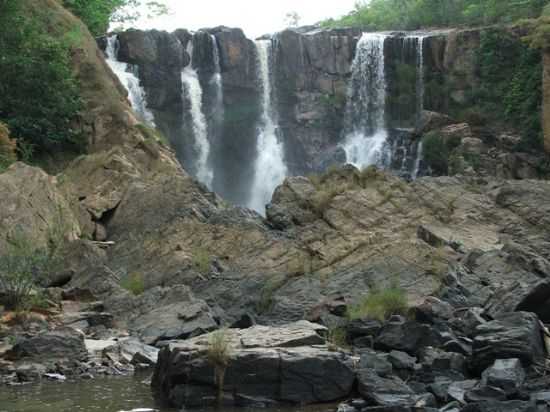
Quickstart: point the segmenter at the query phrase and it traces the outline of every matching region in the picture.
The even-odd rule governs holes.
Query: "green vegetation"
[[[121,282],[121,286],[128,291],[134,295],[137,296],[141,295],[145,290],[145,282],[142,273],[132,273],[125,277]]]
[[[25,4],[18,0],[5,0],[0,3],[0,49],[2,53],[0,66],[0,120],[8,126],[12,136],[17,139],[18,147],[24,156],[30,158],[33,152],[52,152],[61,147],[65,149],[80,150],[84,145],[81,133],[75,123],[82,105],[78,84],[70,68],[70,48],[68,40],[52,33],[45,18],[29,17]]]
[[[405,314],[408,309],[408,304],[406,291],[396,286],[392,286],[388,288],[379,290],[372,288],[368,295],[358,304],[348,309],[348,315],[350,319],[371,318],[373,319],[384,320],[395,314]]]
[[[192,261],[193,265],[200,273],[205,274],[209,272],[211,263],[211,257],[209,253],[206,249],[202,248],[198,248],[193,251]]]
[[[341,19],[336,20],[332,19],[326,20],[322,24],[327,27],[357,27],[367,30],[413,30],[432,27],[443,27],[467,25],[471,26],[501,23],[510,23],[523,18],[534,18],[539,17],[549,2],[548,0],[374,0],[366,1],[357,1],[355,9]]]
[[[24,309],[33,304],[33,291],[40,280],[44,278],[51,266],[53,257],[49,251],[37,247],[26,237],[18,235],[11,241],[6,251],[0,254],[0,299],[7,309],[20,310]]]
[[[219,406],[223,398],[223,393],[225,374],[227,368],[229,364],[231,352],[230,351],[230,342],[231,342],[228,330],[224,328],[212,333],[209,338],[207,353],[207,357],[210,364],[214,367],[215,375],[215,382],[218,390],[217,395],[217,400]]]
[[[93,35],[98,36],[105,34],[107,32],[110,22],[131,22],[137,20],[140,16],[139,9],[145,6],[149,12],[157,15],[166,13],[166,6],[161,2],[146,0],[63,0],[63,5],[77,16],[86,24]]]
[[[16,152],[16,142],[10,138],[8,128],[4,124],[0,122],[0,173],[4,171],[7,167],[17,159]]]
[[[487,120],[511,125],[522,132],[521,150],[539,150],[542,146],[542,128],[540,118],[542,99],[542,66],[540,52],[530,48],[519,39],[500,29],[483,31],[478,56],[481,83],[473,99],[476,104],[478,112],[483,113]]]
[[[145,138],[145,139],[159,143],[167,147],[171,147],[166,137],[159,130],[140,123],[135,126],[142,134]]]
[[[448,174],[449,166],[449,159],[453,151],[460,143],[460,139],[446,139],[434,132],[430,132],[424,136],[422,140],[424,157],[425,161],[435,174],[442,175]]]
[[[333,327],[329,327],[327,340],[328,342],[328,347],[330,351],[336,351],[340,349],[349,347],[347,340],[347,333],[345,327],[339,326],[335,326]]]

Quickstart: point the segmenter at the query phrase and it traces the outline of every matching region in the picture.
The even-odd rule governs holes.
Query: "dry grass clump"
[[[358,304],[348,309],[348,315],[350,319],[360,319],[364,318],[377,319],[383,321],[394,315],[407,313],[409,306],[406,291],[396,286],[391,287],[379,290],[374,289]]]

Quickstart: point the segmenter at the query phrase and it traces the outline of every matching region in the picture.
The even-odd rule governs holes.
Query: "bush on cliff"
[[[75,125],[78,113],[82,106],[78,84],[72,72],[70,64],[70,48],[69,39],[57,36],[51,32],[48,22],[47,9],[42,17],[31,13],[25,4],[18,0],[2,0],[0,4],[0,49],[2,53],[0,60],[0,118],[9,128],[13,137],[17,139],[19,147],[24,149],[28,153],[31,147],[36,152],[54,152],[60,148],[74,150],[82,148],[83,144],[80,132]]]
[[[166,12],[166,6],[161,2],[153,1],[149,0],[145,1],[137,0],[63,0],[63,5],[77,16],[86,24],[93,35],[98,36],[105,34],[109,27],[110,21],[122,22],[134,21],[140,16],[139,9],[146,8],[150,12],[158,15]]]
[[[33,290],[46,271],[50,264],[50,256],[47,251],[35,247],[29,239],[18,235],[9,245],[7,250],[0,254],[0,295],[1,301],[7,309],[19,310],[24,308],[30,301]]]
[[[17,159],[16,152],[16,142],[9,137],[9,132],[8,128],[4,124],[0,122],[0,172],[4,171],[7,167]]]

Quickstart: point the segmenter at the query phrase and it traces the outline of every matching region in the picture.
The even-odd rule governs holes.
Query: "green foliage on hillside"
[[[145,10],[149,13],[155,15],[164,14],[167,10],[165,5],[160,2],[149,0],[63,0],[63,5],[77,16],[86,24],[93,35],[98,36],[105,34],[111,21],[118,22],[128,22],[134,21],[140,17],[140,11]]]
[[[481,82],[473,98],[479,112],[484,114],[488,121],[500,122],[514,127],[522,132],[521,150],[539,150],[542,146],[542,129],[540,115],[542,100],[542,66],[540,52],[532,49],[519,39],[507,33],[503,30],[496,29],[482,32],[481,43],[478,54]]]
[[[34,151],[51,152],[60,147],[78,149],[83,145],[80,133],[73,124],[82,105],[79,95],[79,87],[70,67],[70,39],[56,37],[48,31],[45,22],[35,18],[29,18],[26,14],[25,6],[18,0],[5,0],[0,3],[0,49],[2,53],[0,60],[0,120],[9,127],[12,137],[17,139],[19,150],[27,155]]]
[[[352,12],[338,20],[330,19],[322,23],[327,27],[357,27],[367,30],[412,30],[430,27],[444,27],[466,25],[482,25],[498,23],[509,23],[524,18],[534,18],[539,16],[550,0],[372,0],[370,1],[359,1]]]

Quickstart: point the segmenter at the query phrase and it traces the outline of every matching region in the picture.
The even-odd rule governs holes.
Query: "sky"
[[[192,30],[223,25],[230,27],[241,27],[249,38],[255,38],[267,33],[272,33],[285,28],[285,16],[290,12],[297,12],[301,18],[300,25],[313,24],[325,18],[342,16],[352,10],[356,0],[217,0],[163,0],[171,9],[171,15],[154,18],[143,18],[132,26],[141,29],[158,29],[172,31],[178,28],[184,28]]]

